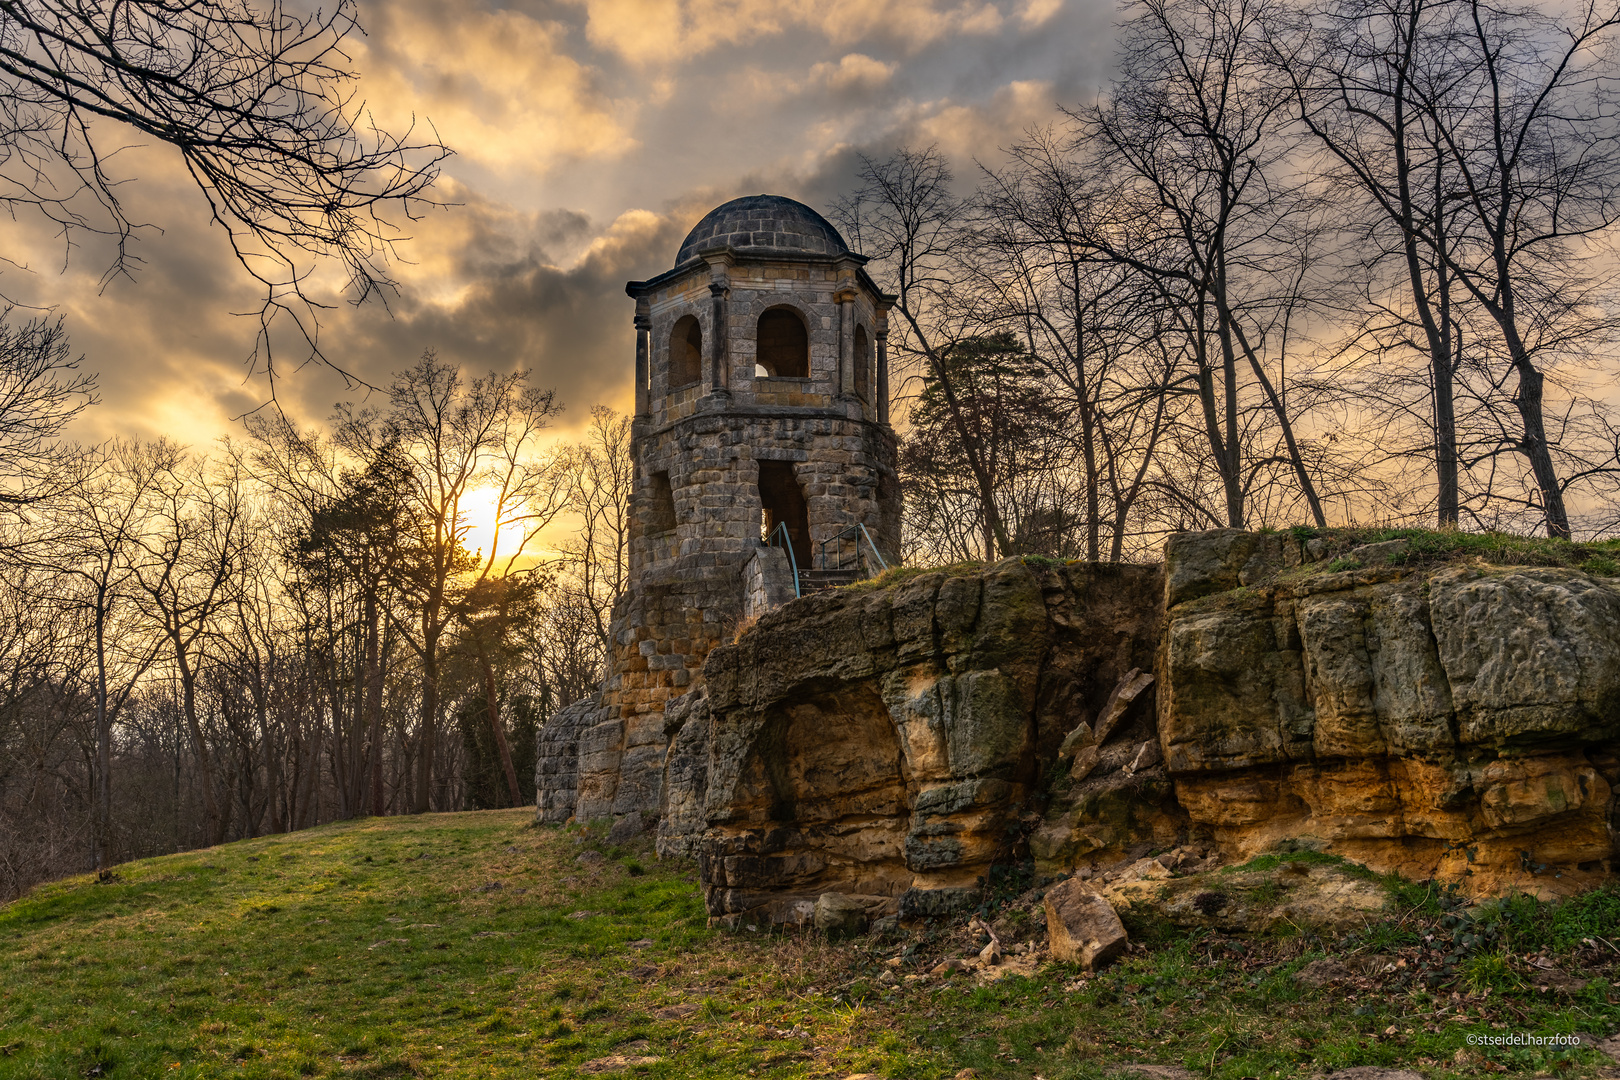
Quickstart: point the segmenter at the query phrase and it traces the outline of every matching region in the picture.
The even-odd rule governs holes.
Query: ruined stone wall
[[[794,571],[788,552],[777,545],[757,548],[743,568],[743,619],[746,624],[796,598]]]

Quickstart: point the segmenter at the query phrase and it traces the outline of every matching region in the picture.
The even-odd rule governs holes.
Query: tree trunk
[[[432,777],[436,735],[436,724],[439,702],[438,671],[435,634],[424,643],[422,697],[420,717],[416,787],[414,794],[413,814],[427,813],[431,806]]]
[[[522,805],[522,797],[506,734],[500,719],[495,682],[492,666],[486,654],[480,648],[478,655],[482,670],[488,717],[507,783],[513,808]]]
[[[367,589],[365,604],[366,633],[365,658],[366,685],[365,690],[365,708],[368,719],[368,751],[370,782],[370,813],[375,816],[381,816],[385,813],[383,775],[383,757],[381,703],[383,684],[380,662],[380,620],[376,596],[373,590]]]
[[[181,682],[183,711],[197,760],[205,812],[210,824],[210,843],[216,845],[223,842],[227,821],[219,805],[216,789],[217,774],[212,755],[206,744],[198,716],[195,689],[195,676],[191,669],[184,647],[178,638],[172,638],[172,645]]]
[[[97,661],[96,707],[96,762],[93,790],[96,871],[106,871],[112,864],[110,793],[110,718],[108,713],[107,666],[105,634],[108,615],[106,598],[104,593],[98,600],[95,630]]]

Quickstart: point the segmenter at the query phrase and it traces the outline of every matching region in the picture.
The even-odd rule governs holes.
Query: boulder
[[[1355,973],[1343,963],[1333,958],[1323,958],[1309,962],[1292,976],[1294,981],[1304,986],[1315,988],[1320,988],[1348,980],[1354,977]]]
[[[640,811],[633,810],[614,821],[609,830],[608,837],[609,842],[615,844],[621,844],[629,842],[640,836],[647,829]]]
[[[813,926],[834,939],[858,935],[866,932],[868,921],[866,905],[856,899],[837,892],[824,892],[816,899],[814,907]]]
[[[1090,972],[1111,961],[1124,951],[1128,941],[1125,929],[1110,902],[1085,882],[1071,877],[1047,890],[1044,900],[1051,955],[1057,959],[1077,963]]]

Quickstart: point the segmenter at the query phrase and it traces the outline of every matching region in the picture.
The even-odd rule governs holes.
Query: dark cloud
[[[647,4],[632,0],[515,0],[507,6],[462,0],[391,0],[362,7],[369,36],[354,43],[363,94],[386,126],[430,121],[459,155],[448,162],[443,197],[455,205],[413,224],[389,303],[349,307],[329,272],[311,285],[333,306],[322,313],[321,344],[331,362],[376,386],[430,348],[476,372],[529,368],[566,403],[571,427],[597,402],[628,406],[634,335],[623,282],[666,270],[685,231],[709,208],[735,196],[771,191],[827,211],[854,183],[861,151],[879,156],[899,145],[939,144],[969,183],[975,158],[990,160],[1026,127],[1057,120],[1056,105],[1082,101],[1106,76],[1113,5],[1087,0],[700,0]],[[16,248],[36,270],[6,272],[0,286],[66,312],[75,343],[102,374],[104,404],[77,425],[80,437],[169,434],[195,444],[230,429],[230,419],[265,401],[264,379],[246,379],[257,324],[231,313],[256,310],[261,299],[170,152],[160,148],[131,152],[125,196],[137,215],[159,224],[135,248],[144,264],[135,281],[99,282],[109,253],[88,245],[58,275],[59,242],[36,224],[16,223]],[[295,364],[308,353],[282,336],[278,397],[302,422],[318,422],[356,392],[328,367]]]

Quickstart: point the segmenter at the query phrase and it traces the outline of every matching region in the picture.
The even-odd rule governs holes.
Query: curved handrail
[[[773,547],[776,543],[776,538],[779,533],[782,538],[782,546],[786,551],[789,557],[793,575],[796,599],[801,596],[799,572],[796,561],[791,538],[785,521],[779,523],[777,527],[770,535],[767,544]]]
[[[880,572],[884,572],[888,570],[889,566],[870,536],[863,523],[856,523],[861,535],[865,537],[869,547],[874,555],[877,559],[880,567]]]
[[[860,560],[859,549],[860,540],[864,537],[871,552],[882,572],[890,568],[863,523],[858,522],[825,539],[817,545],[822,570],[828,570],[826,552],[827,545],[838,543],[847,538],[853,538],[855,545],[855,555],[858,565]],[[839,565],[833,569],[842,570],[844,557],[840,548],[838,557]]]

